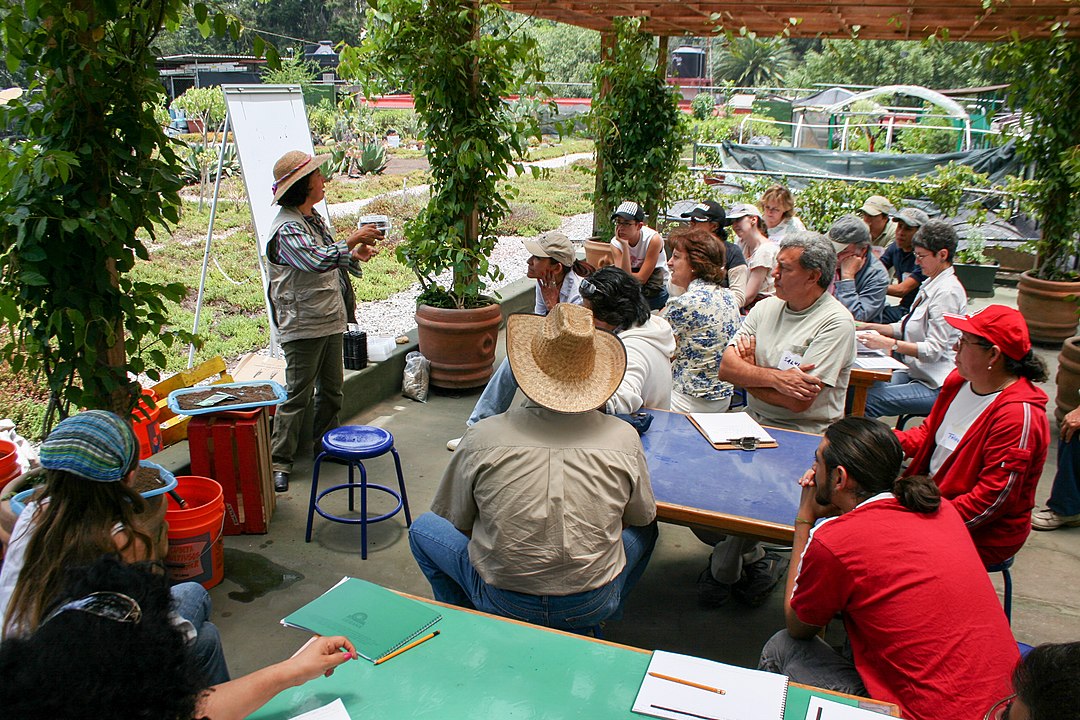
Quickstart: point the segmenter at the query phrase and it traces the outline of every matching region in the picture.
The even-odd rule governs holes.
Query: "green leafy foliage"
[[[398,260],[412,267],[425,290],[423,300],[456,307],[476,306],[488,281],[500,279],[501,271],[488,260],[496,242],[495,229],[510,210],[513,189],[505,182],[512,170],[519,170],[531,136],[540,136],[534,115],[511,111],[501,98],[521,92],[530,82],[543,80],[534,39],[514,34],[513,19],[495,3],[476,0],[383,0],[375,7],[367,35],[361,47],[342,47],[339,74],[371,84],[371,79],[411,88],[426,142],[432,180],[431,200],[418,216],[405,225],[405,241],[397,247]],[[438,287],[435,277],[451,268],[453,280],[448,288]]]
[[[1034,185],[1031,203],[1042,225],[1042,236],[1036,245],[1038,254],[1035,276],[1049,280],[1075,279],[1077,275],[1077,257],[1080,252],[1080,115],[1075,110],[1080,99],[1080,43],[1066,36],[1067,24],[1054,24],[1050,40],[1022,41],[1017,38],[996,48],[990,64],[993,68],[1022,75],[1024,80],[1010,86],[1010,103],[1024,112],[1026,132],[1018,138],[1018,149],[1023,159],[1034,164]]]
[[[278,68],[266,68],[261,71],[262,81],[267,84],[282,85],[298,85],[305,90],[316,83],[319,77],[320,70],[318,65],[305,59],[301,52],[294,52],[291,56],[284,58]]]
[[[657,209],[665,204],[664,192],[672,175],[681,164],[681,151],[688,139],[687,118],[678,108],[679,95],[663,78],[665,67],[657,68],[657,52],[652,38],[640,30],[641,18],[616,18],[614,25],[616,38],[609,55],[597,65],[594,77],[594,93],[589,121],[596,143],[598,181],[594,197],[595,219],[594,234],[606,238],[612,235],[611,212],[622,199],[640,202],[648,217],[655,219]]]
[[[716,105],[716,100],[710,93],[700,92],[691,100],[691,114],[694,119],[700,121],[705,120],[713,115]]]
[[[122,0],[108,3],[47,1],[5,4],[0,9],[0,39],[7,66],[24,68],[34,103],[8,107],[0,122],[17,121],[31,139],[0,148],[0,310],[8,330],[0,354],[14,373],[41,374],[62,413],[71,405],[108,408],[125,414],[134,404],[136,387],[131,372],[157,377],[169,347],[191,339],[188,333],[167,328],[168,303],[181,301],[187,288],[173,281],[143,282],[130,275],[136,260],[149,257],[142,236],[152,240],[179,218],[180,163],[154,112],[164,96],[151,46],[164,24],[178,23],[186,0],[163,0],[150,5]],[[197,20],[206,30],[239,34],[239,27],[201,2],[191,6]]]
[[[737,86],[749,87],[768,86],[777,87],[783,85],[786,73],[794,65],[794,56],[787,39],[782,37],[760,38],[743,28],[741,35],[729,35],[721,49],[715,53],[712,70],[714,79],[721,81],[731,81]]]
[[[720,144],[726,141],[739,142],[740,128],[747,127],[749,136],[743,139],[747,141],[754,136],[763,136],[768,137],[778,144],[783,139],[783,132],[780,127],[772,123],[764,116],[752,114],[717,117],[691,121],[689,128],[690,136],[694,142],[706,144]],[[717,165],[721,163],[720,151],[715,148],[697,148],[697,162],[701,165]]]

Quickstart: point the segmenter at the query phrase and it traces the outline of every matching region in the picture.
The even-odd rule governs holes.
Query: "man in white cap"
[[[870,250],[870,232],[865,223],[856,216],[850,214],[839,217],[831,226],[828,235],[837,256],[837,267],[832,286],[832,293],[852,314],[856,321],[867,322],[876,321],[885,305],[886,294],[889,284],[888,272]]]
[[[907,207],[889,214],[895,227],[895,241],[887,247],[880,259],[885,268],[894,272],[894,280],[887,290],[887,296],[900,298],[898,305],[886,305],[883,309],[880,322],[891,323],[900,321],[910,310],[920,287],[926,276],[915,261],[913,239],[918,229],[930,221],[928,214],[918,208]]]
[[[514,314],[507,321],[507,350],[513,372],[530,403],[477,423],[463,438],[447,468],[429,511],[413,521],[409,535],[411,549],[437,600],[559,629],[585,631],[619,615],[628,593],[644,571],[656,540],[655,505],[646,459],[637,432],[628,423],[599,411],[619,386],[626,368],[626,353],[618,336],[596,329],[591,311],[577,305],[559,304],[546,316]]]
[[[876,247],[886,248],[895,238],[895,226],[891,222],[888,213],[896,211],[893,203],[886,197],[879,195],[871,195],[864,203],[860,209],[862,218],[869,228],[871,236],[871,243]]]

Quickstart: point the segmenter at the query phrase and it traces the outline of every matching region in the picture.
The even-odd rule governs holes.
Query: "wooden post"
[[[607,189],[603,180],[605,151],[602,129],[597,129],[594,146],[595,158],[594,213],[592,231],[593,236],[597,236],[606,219],[606,215],[610,210]],[[615,63],[616,36],[612,29],[601,33],[600,40],[600,63]],[[611,89],[610,81],[605,78],[595,91],[594,106],[603,98],[607,96]]]

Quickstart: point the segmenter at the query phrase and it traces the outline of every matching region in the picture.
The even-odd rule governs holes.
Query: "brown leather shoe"
[[[281,471],[275,471],[273,474],[273,484],[276,492],[287,492],[289,488],[289,474]]]

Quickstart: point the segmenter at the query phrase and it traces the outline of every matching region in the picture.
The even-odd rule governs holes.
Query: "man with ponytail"
[[[899,704],[902,716],[914,720],[972,717],[972,708],[985,708],[1007,693],[1018,651],[1006,619],[960,514],[925,475],[898,478],[904,453],[890,428],[875,420],[851,416],[829,426],[816,452],[813,466],[799,481],[803,487],[792,552],[800,560],[789,567],[785,598],[786,629],[773,636],[763,649],[760,668],[789,675],[790,680]],[[818,634],[839,612],[848,638],[839,652],[828,645]]]

